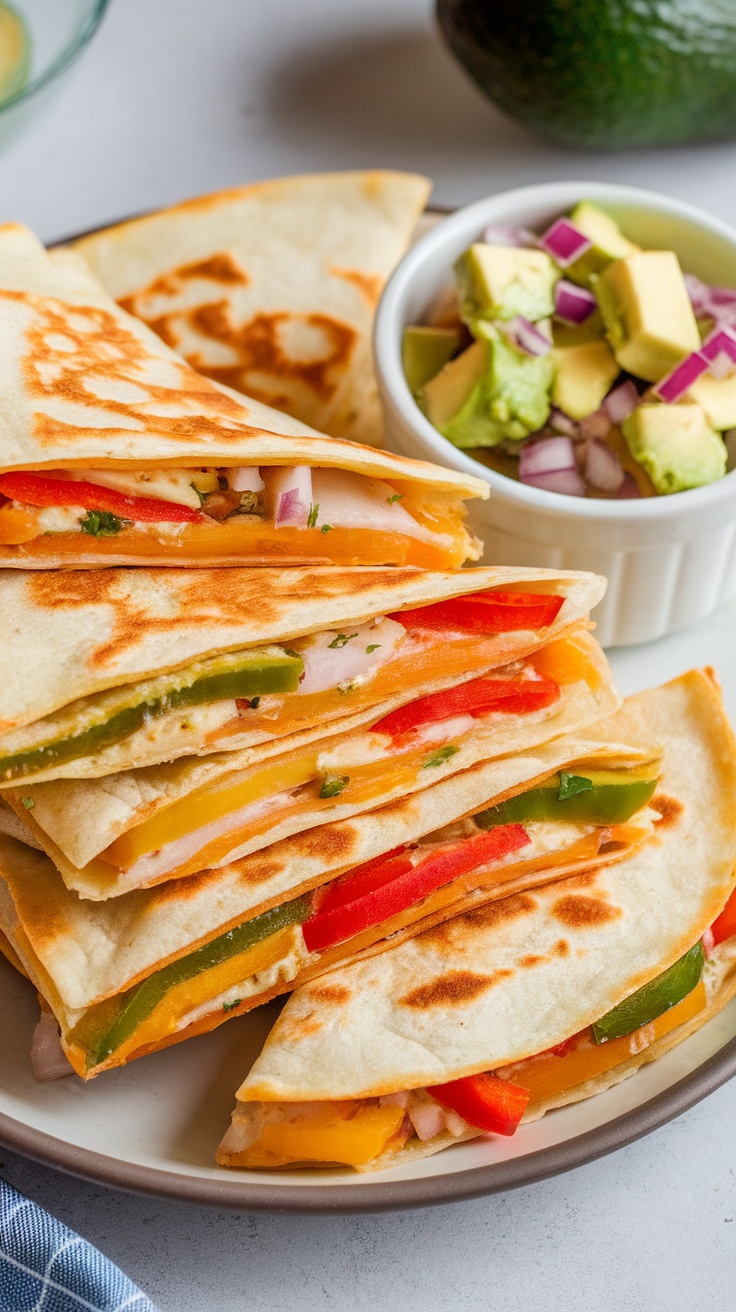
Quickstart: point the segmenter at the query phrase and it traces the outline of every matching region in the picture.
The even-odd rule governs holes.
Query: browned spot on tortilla
[[[471,936],[472,931],[486,931],[504,922],[532,912],[537,908],[537,902],[527,894],[518,894],[472,908],[450,919],[431,927],[423,932],[421,939],[442,946],[472,942]]]
[[[154,632],[172,634],[202,629],[209,631],[210,640],[202,645],[202,652],[219,649],[222,628],[242,624],[252,628],[254,617],[263,625],[276,622],[294,603],[309,597],[313,602],[336,597],[360,597],[363,592],[399,588],[416,577],[416,572],[399,568],[393,570],[335,571],[312,569],[272,573],[267,591],[263,586],[263,574],[259,569],[166,569],[141,571],[115,568],[107,570],[64,571],[39,571],[29,575],[27,586],[31,603],[38,608],[66,610],[77,607],[111,607],[105,618],[110,625],[103,638],[102,616],[98,629],[101,637],[97,647],[87,656],[88,668],[102,667]],[[233,646],[230,632],[226,646]],[[148,584],[143,592],[142,579]]]
[[[338,985],[319,984],[312,987],[309,992],[309,998],[322,1004],[336,1004],[349,1001],[352,995],[349,989]]]
[[[0,298],[20,302],[31,308],[32,319],[26,330],[26,351],[21,364],[27,391],[33,410],[34,437],[40,444],[62,448],[66,441],[78,442],[85,434],[98,443],[101,431],[114,441],[115,432],[151,434],[176,441],[186,440],[201,443],[203,459],[212,446],[219,447],[259,431],[248,424],[241,406],[179,360],[162,361],[172,380],[168,385],[150,382],[150,349],[137,333],[107,310],[98,306],[75,306],[50,298],[5,289],[0,291]],[[123,400],[99,397],[94,389],[94,380],[110,384],[128,383],[142,394],[134,399]],[[47,411],[60,401],[87,410],[91,425],[63,421]],[[72,342],[73,350],[59,349],[56,337]],[[106,417],[102,422],[94,420],[99,411]],[[176,413],[150,413],[163,408]]]
[[[358,831],[347,821],[332,825],[324,825],[295,836],[290,846],[289,855],[301,855],[307,858],[317,859],[325,863],[327,869],[333,868],[347,861],[355,849],[359,838]]]
[[[594,885],[601,867],[594,867],[565,878],[563,882],[565,888],[588,888]]]
[[[233,862],[233,869],[237,870],[239,881],[248,886],[257,886],[270,880],[283,873],[286,862],[271,858],[267,853],[257,852]]]
[[[139,305],[139,300],[148,296],[169,296],[178,294],[189,281],[200,279],[227,285],[247,285],[250,281],[247,275],[238,265],[229,252],[219,252],[208,258],[175,268],[158,277],[146,288],[119,299],[119,303],[125,310],[139,318],[144,318]]]
[[[554,950],[555,954],[561,957],[565,957],[569,955],[570,950],[569,945],[566,940],[560,938],[555,945]]]
[[[668,826],[674,823],[683,812],[684,810],[683,804],[676,799],[663,793],[657,793],[649,803],[650,807],[659,813],[661,819],[657,822],[658,826]]]
[[[599,925],[621,916],[622,912],[619,908],[606,905],[603,901],[596,898],[583,896],[568,895],[559,899],[553,904],[552,913],[556,918],[572,928],[579,929]]]
[[[489,975],[478,974],[466,971],[451,971],[438,977],[430,983],[417,988],[398,1000],[398,1004],[420,1009],[426,1009],[436,1006],[451,1006],[462,1005],[471,1001],[496,985],[500,980],[513,974],[512,970],[500,969]]]
[[[355,286],[361,293],[372,308],[376,305],[380,296],[383,284],[383,280],[377,275],[371,275],[363,273],[357,270],[343,269],[332,267],[329,271],[332,275],[341,278]]]
[[[539,964],[543,964],[550,959],[544,955],[530,954],[520,959],[519,965],[524,968],[530,968]]]

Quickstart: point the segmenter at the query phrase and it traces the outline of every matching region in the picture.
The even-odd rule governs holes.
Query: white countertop
[[[429,0],[116,0],[89,51],[43,116],[0,156],[0,220],[26,220],[46,241],[207,190],[291,172],[366,166],[393,166],[424,171],[435,179],[435,201],[451,206],[512,185],[563,177],[596,178],[650,186],[706,206],[725,219],[736,220],[736,144],[611,155],[576,154],[538,141],[494,111],[456,68],[432,32]],[[510,1194],[439,1209],[365,1217],[243,1216],[128,1196],[70,1179],[0,1150],[2,1175],[102,1248],[168,1312],[275,1312],[349,1310],[559,1312],[678,1312],[702,1303],[731,1308],[736,1270],[736,1082],[641,1142],[575,1172]],[[736,711],[736,605],[697,630],[646,649],[621,652],[613,660],[624,691],[668,678],[690,664],[711,660],[719,666],[732,710]]]

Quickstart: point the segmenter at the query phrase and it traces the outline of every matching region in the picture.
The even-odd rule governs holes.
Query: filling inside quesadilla
[[[721,916],[704,941],[698,941],[683,957],[593,1024],[557,1046],[514,1065],[423,1088],[399,1091],[378,1097],[331,1102],[241,1103],[217,1156],[222,1165],[262,1168],[288,1167],[303,1163],[363,1166],[386,1154],[395,1154],[411,1143],[451,1142],[484,1133],[514,1135],[529,1106],[561,1095],[628,1061],[702,1012],[708,1004],[709,982],[715,983],[717,974],[707,977],[705,949],[736,932],[736,898],[732,897],[731,925],[719,927]]]
[[[258,562],[284,564],[289,558],[297,562],[407,565],[428,568],[453,568],[479,556],[479,549],[463,525],[465,509],[457,494],[397,481],[391,483],[349,470],[301,465],[260,467],[108,468],[21,470],[0,473],[0,546],[13,546],[20,557],[91,555],[157,558],[162,554],[190,558],[237,557],[239,563]]]
[[[584,764],[535,782],[535,786],[414,843],[391,851],[315,889],[229,929],[193,951],[159,968],[124,992],[104,1000],[71,1018],[63,1045],[76,1071],[88,1076],[107,1066],[118,1065],[175,1039],[207,1029],[294,986],[295,981],[319,975],[336,960],[370,949],[373,945],[412,926],[444,919],[464,896],[495,897],[495,890],[530,872],[581,866],[596,860],[616,859],[646,839],[656,817],[647,805],[657,785],[658,762],[604,771]]]
[[[552,594],[490,590],[376,618],[370,621],[291,640],[288,646],[278,644],[209,656],[173,672],[84,697],[33,723],[7,732],[0,739],[0,783],[12,783],[68,764],[99,753],[142,730],[157,739],[163,759],[180,755],[183,745],[203,742],[211,748],[233,746],[238,735],[249,731],[279,738],[407,693],[421,681],[454,680],[498,661],[497,650],[491,651],[490,640],[499,633],[543,630],[553,623],[565,599]],[[563,663],[573,673],[576,662],[574,644],[569,643]],[[551,651],[546,661],[554,666],[555,654]]]

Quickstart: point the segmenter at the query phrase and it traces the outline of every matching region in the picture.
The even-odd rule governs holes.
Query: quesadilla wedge
[[[659,766],[658,751],[586,739],[561,738],[532,751],[479,765],[387,806],[292,837],[230,865],[101,903],[83,900],[67,889],[49,859],[12,838],[0,838],[0,927],[58,1019],[64,1049],[75,1070],[85,1078],[216,1026],[355,954],[379,951],[423,925],[446,918],[471,895],[490,900],[549,879],[551,869],[570,872],[618,859],[648,838],[654,818],[647,802],[655,787]],[[528,819],[497,822],[496,805],[515,808]],[[583,770],[591,789],[581,800],[579,779]]]
[[[414,699],[353,732],[286,742],[281,753],[264,758],[258,750],[224,753],[88,780],[61,780],[4,791],[17,819],[54,861],[68,887],[91,899],[105,899],[226,864],[330,820],[347,818],[413,793],[486,760],[521,751],[585,726],[614,709],[619,700],[603,653],[585,628],[575,627],[526,658],[444,690]]]
[[[485,1132],[512,1134],[521,1121],[615,1083],[691,1032],[736,991],[735,943],[706,955],[729,929],[724,908],[736,884],[736,745],[716,688],[706,673],[694,672],[664,687],[629,699],[616,715],[590,732],[603,738],[657,736],[664,746],[662,774],[650,805],[660,818],[649,840],[625,860],[486,905],[470,899],[461,914],[377,957],[334,971],[297,991],[287,1004],[238,1094],[234,1118],[217,1154],[220,1164],[250,1168],[339,1163],[365,1169],[394,1165]]]
[[[145,325],[109,299],[79,256],[71,252],[47,253],[29,230],[11,223],[0,227],[0,415],[4,426],[0,478],[0,565],[42,569],[109,565],[368,564],[453,568],[480,555],[480,546],[463,525],[465,497],[489,495],[487,482],[325,435],[197,373]]]
[[[145,323],[201,373],[289,414],[330,435],[382,446],[382,424],[371,353],[373,314],[385,281],[407,247],[430,190],[429,181],[417,175],[382,170],[289,177],[211,194],[99,232],[74,244],[110,296]]]
[[[602,596],[606,581],[594,575],[494,568],[452,572],[335,568],[308,570],[118,570],[65,573],[0,572],[0,604],[8,622],[0,652],[0,786],[59,777],[96,777],[188,755],[246,748],[267,755],[324,735],[378,719],[406,702],[507,665],[561,636]]]

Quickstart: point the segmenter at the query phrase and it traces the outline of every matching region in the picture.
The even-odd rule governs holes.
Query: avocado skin
[[[513,117],[543,135],[570,146],[609,149],[736,137],[736,4],[726,0],[604,0],[529,0],[522,6],[512,0],[437,0],[437,18],[446,43],[487,96]]]

